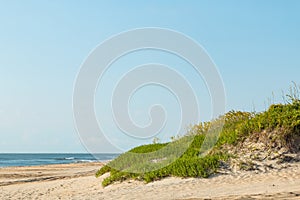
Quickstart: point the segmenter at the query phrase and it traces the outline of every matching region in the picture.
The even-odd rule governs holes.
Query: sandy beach
[[[98,163],[80,163],[76,164],[66,164],[25,167],[12,167],[0,169],[0,199],[99,199],[190,199],[188,200],[201,199],[300,199],[300,163],[291,163],[286,168],[279,170],[275,170],[259,173],[253,171],[231,174],[216,175],[208,179],[197,179],[193,178],[185,179],[173,177],[147,184],[136,181],[126,181],[122,183],[116,183],[105,188],[101,187],[101,181],[107,174],[99,178],[95,178],[94,173],[104,164]]]

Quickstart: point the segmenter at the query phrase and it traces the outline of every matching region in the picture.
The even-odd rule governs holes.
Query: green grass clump
[[[300,100],[295,99],[287,104],[275,104],[270,106],[268,110],[260,113],[236,112],[233,111],[225,114],[225,123],[220,135],[217,146],[221,146],[224,144],[236,144],[251,136],[251,137],[256,136],[256,140],[266,136],[263,134],[267,134],[268,138],[265,138],[266,142],[273,142],[278,141],[283,146],[293,151],[297,151],[299,150],[300,126]]]
[[[241,134],[241,129],[245,124],[246,123],[256,115],[253,113],[237,111],[230,111],[223,116],[225,122],[222,130],[219,137],[217,144],[218,147],[223,145],[226,144],[235,144],[239,141]]]
[[[293,151],[300,151],[299,147],[300,137],[300,99],[294,95],[288,103],[282,104],[271,105],[267,111],[259,113],[255,113],[235,111],[231,111],[215,120],[198,124],[191,127],[187,134],[183,137],[169,143],[159,144],[150,144],[137,147],[123,154],[100,169],[95,175],[98,177],[110,171],[110,176],[104,179],[101,185],[106,186],[117,181],[122,181],[130,179],[141,180],[147,183],[152,181],[171,176],[182,177],[201,177],[205,178],[216,172],[220,165],[220,161],[225,161],[231,156],[221,148],[225,145],[236,145],[242,142],[247,138],[255,136],[259,139],[263,137],[267,134],[266,140],[276,145],[280,143],[280,146],[284,146]],[[214,149],[203,157],[200,150],[204,140],[212,132],[222,127],[218,140],[214,146]],[[181,152],[182,148],[185,152]],[[137,156],[142,154],[143,156]]]
[[[204,157],[199,157],[200,153],[200,149],[204,139],[206,135],[196,135],[186,151],[177,159],[176,159],[168,165],[163,167],[156,170],[151,171],[146,169],[144,173],[136,173],[128,172],[120,170],[116,170],[116,168],[121,169],[119,168],[131,171],[127,169],[133,169],[132,167],[138,168],[140,163],[141,167],[150,166],[154,163],[142,161],[137,162],[135,156],[129,153],[147,153],[159,150],[170,143],[160,144],[153,144],[140,146],[133,149],[128,152],[123,154],[100,169],[96,174],[97,178],[98,177],[110,171],[110,176],[103,181],[101,185],[106,186],[117,181],[123,181],[129,179],[133,179],[145,181],[146,183],[166,177],[172,176],[181,177],[203,177],[205,178],[214,173],[215,173],[218,168],[221,159],[225,160],[228,156],[221,154],[216,154],[208,155]],[[176,141],[178,144],[188,136]],[[161,162],[162,166],[165,163]]]
[[[258,140],[267,135],[268,138],[264,139],[271,143],[276,144],[281,147],[285,147],[292,151],[296,152],[300,150],[300,144],[299,146],[300,138],[300,100],[294,100],[290,103],[286,104],[281,104],[271,105],[267,111],[257,114],[249,120],[245,122],[239,130],[240,134],[244,136],[244,138],[248,136],[256,136],[257,141]]]
[[[259,132],[263,130],[272,130],[280,128],[284,128],[288,131],[292,130],[298,132],[300,127],[300,101],[295,101],[295,102],[291,104],[287,104],[283,105],[284,104],[271,105],[269,109],[266,112],[260,113],[256,115],[244,125],[244,129],[243,130],[244,134],[248,134],[252,132]]]

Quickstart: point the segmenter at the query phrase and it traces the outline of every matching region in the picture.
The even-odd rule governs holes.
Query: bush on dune
[[[117,181],[123,181],[129,179],[141,180],[146,182],[146,183],[166,177],[174,176],[177,177],[201,177],[205,178],[215,173],[220,166],[220,161],[225,161],[231,156],[222,148],[225,144],[234,146],[244,141],[246,138],[253,137],[253,139],[260,140],[265,132],[269,133],[265,140],[274,146],[278,145],[286,147],[292,152],[299,152],[300,132],[300,101],[298,96],[294,94],[289,96],[290,100],[284,104],[271,105],[267,111],[259,113],[255,113],[236,111],[231,111],[215,120],[194,125],[185,136],[173,142],[161,144],[150,144],[137,147],[123,154],[100,169],[96,175],[98,177],[110,171],[110,176],[104,179],[101,185],[106,186]],[[215,125],[216,128],[219,124],[223,125],[217,142],[212,151],[203,157],[200,151],[202,145],[205,138]],[[191,137],[193,138],[186,151],[168,165],[164,166],[164,159],[163,155],[170,153],[174,150],[184,146]],[[145,153],[158,152],[163,149],[167,149],[162,155],[153,153],[154,157],[145,157],[142,161],[137,159],[132,153]],[[152,170],[153,158],[157,158],[156,166],[161,163],[162,167]],[[145,168],[144,173],[135,173],[129,171],[140,170]],[[163,148],[174,145],[171,149]],[[130,169],[128,170],[119,170],[121,169]],[[144,167],[149,165],[149,168]]]
[[[199,157],[199,152],[202,143],[205,137],[204,135],[196,135],[193,141],[188,148],[181,157],[175,160],[170,164],[168,165],[153,171],[145,171],[145,173],[136,173],[126,172],[119,170],[113,169],[116,168],[122,168],[124,164],[132,164],[135,168],[137,165],[129,153],[129,152],[125,153],[120,156],[107,165],[103,167],[97,172],[96,176],[98,177],[110,171],[110,176],[103,181],[101,185],[106,186],[117,181],[123,181],[127,179],[131,179],[142,180],[146,182],[146,183],[166,177],[170,176],[183,177],[207,177],[215,172],[219,168],[219,159],[225,159],[226,156],[220,154],[208,155],[204,157]],[[130,152],[146,153],[150,151],[161,148],[165,147],[168,143],[164,144],[155,144],[145,145],[132,149]],[[110,166],[118,166],[113,168]],[[143,167],[144,165],[148,163],[144,163]]]

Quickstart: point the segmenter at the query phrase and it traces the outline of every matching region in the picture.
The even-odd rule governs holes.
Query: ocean
[[[9,153],[1,154],[0,152],[0,167],[19,166],[33,166],[38,165],[59,164],[77,163],[84,162],[89,162],[104,161],[111,160],[117,157],[120,154],[97,154],[97,160],[93,155],[89,154],[76,154],[54,153],[56,154],[50,153],[38,153],[40,154],[32,153],[24,153],[20,154],[14,153]]]

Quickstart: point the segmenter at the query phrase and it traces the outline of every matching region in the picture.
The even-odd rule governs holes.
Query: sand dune
[[[99,163],[82,163],[78,164],[50,165],[47,166],[19,167],[4,168],[0,169],[0,199],[125,199],[187,199],[191,200],[202,199],[300,199],[300,163],[291,163],[289,167],[279,170],[273,170],[262,173],[257,173],[252,171],[247,172],[223,175],[217,175],[208,179],[199,179],[191,178],[187,179],[175,178],[173,177],[147,184],[135,181],[128,181],[111,185],[105,188],[101,187],[101,181],[106,175],[97,179],[94,175],[95,171],[103,164]]]

